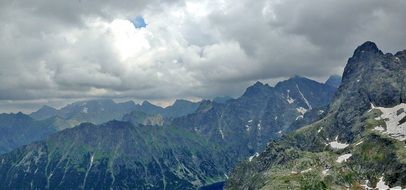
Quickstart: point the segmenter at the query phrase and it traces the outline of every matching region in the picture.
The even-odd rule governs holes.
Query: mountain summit
[[[389,53],[383,54],[373,42],[366,42],[357,48],[345,67],[342,83],[329,107],[328,113],[320,120],[276,141],[271,141],[264,152],[254,158],[243,163],[237,167],[227,183],[227,189],[337,189],[348,188],[356,189],[366,187],[371,189],[383,184],[389,187],[406,188],[406,157],[404,144],[406,139],[406,59],[398,53],[394,55]]]

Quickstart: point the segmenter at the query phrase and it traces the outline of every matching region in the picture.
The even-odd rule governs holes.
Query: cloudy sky
[[[323,80],[331,74],[340,74],[347,60],[358,45],[368,40],[374,41],[385,52],[395,52],[406,48],[406,1],[402,0],[258,0],[109,0],[37,0],[33,1],[19,0],[0,0],[0,112],[5,112],[21,110],[26,112],[45,104],[57,106],[80,99],[99,98],[108,98],[142,100],[146,99],[162,104],[177,98],[198,99],[224,95],[239,96],[246,87],[255,81],[274,82],[297,74],[319,80]]]

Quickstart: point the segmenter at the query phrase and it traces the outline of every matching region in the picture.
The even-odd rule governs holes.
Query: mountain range
[[[65,121],[79,121],[83,123],[78,126],[58,132],[62,127],[35,139],[43,139],[0,156],[0,180],[4,182],[0,185],[0,189],[64,189],[68,188],[103,189],[125,189],[129,188],[142,189],[192,189],[209,184],[220,182],[227,178],[227,174],[238,162],[264,150],[268,140],[280,138],[283,134],[320,118],[337,88],[302,77],[296,76],[281,82],[274,87],[258,82],[248,88],[240,98],[223,98],[219,101],[205,100],[197,104],[186,101],[176,101],[173,106],[162,108],[146,102],[136,106],[130,102],[119,103],[109,100],[97,100],[73,103],[59,110],[44,107],[28,116],[34,123],[58,119]],[[108,119],[113,120],[103,123],[98,123]],[[103,110],[106,114],[99,115]],[[115,114],[108,115],[111,111]]]
[[[388,53],[384,54],[373,42],[366,42],[357,48],[345,67],[341,84],[325,116],[319,120],[279,139],[270,141],[265,151],[252,158],[241,163],[235,168],[226,184],[226,189],[375,189],[399,189],[406,187],[406,148],[405,144],[406,136],[406,82],[406,50],[394,54]]]
[[[147,101],[142,102],[142,104],[136,104],[132,101],[117,103],[110,99],[102,99],[98,100],[92,100],[75,102],[64,107],[58,110],[49,106],[44,106],[38,110],[30,114],[31,117],[37,120],[42,120],[57,116],[69,120],[75,120],[79,122],[91,122],[96,124],[100,124],[114,119],[118,120],[122,118],[124,115],[133,111],[143,112],[149,114],[159,114],[165,117],[177,117],[193,113],[197,108],[199,104],[198,102],[192,102],[185,100],[177,100],[170,106],[164,108],[155,105]]]
[[[270,139],[278,138],[283,134],[288,132],[294,122],[303,119],[306,112],[314,109],[319,115],[324,113],[323,108],[329,103],[336,90],[335,88],[303,77],[296,76],[285,81],[280,82],[274,87],[258,82],[248,88],[241,97],[228,101],[224,104],[208,101],[202,103],[196,112],[185,116],[176,118],[172,121],[171,126],[178,127],[194,132],[207,138],[214,142],[223,144],[233,157],[238,160],[243,159],[256,153],[263,150]],[[312,121],[319,117],[308,117]]]

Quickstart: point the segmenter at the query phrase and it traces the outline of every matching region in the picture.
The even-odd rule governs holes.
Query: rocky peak
[[[330,107],[330,113],[336,113],[336,122],[335,131],[330,133],[335,135],[339,134],[347,136],[347,140],[350,140],[354,137],[351,133],[355,130],[346,128],[349,126],[353,126],[365,112],[371,108],[371,103],[377,106],[386,107],[398,105],[406,100],[406,87],[404,81],[406,81],[406,64],[398,60],[393,54],[384,54],[378,49],[374,43],[370,42],[366,42],[355,50],[354,56],[350,58],[344,70],[342,83]]]
[[[147,102],[146,100],[142,102],[141,105],[142,106],[156,106],[154,105],[148,101]]]
[[[345,83],[349,83],[347,82],[361,80],[360,78],[362,78],[361,74],[365,74],[375,69],[375,67],[381,65],[380,60],[384,55],[381,50],[379,50],[376,44],[372,42],[368,41],[361,45],[356,48],[352,57],[349,59],[344,71],[342,78],[342,82]]]
[[[245,96],[254,96],[260,94],[264,92],[268,92],[266,91],[272,89],[268,84],[264,84],[258,81],[255,84],[247,88],[244,94],[242,95]]]
[[[404,51],[400,51],[395,54],[395,56],[398,60],[399,58],[399,62],[401,60],[405,60],[406,58],[406,50],[402,50]]]
[[[174,103],[173,102],[172,106],[183,106],[191,104],[195,104],[194,103],[187,100],[181,99],[176,99]]]
[[[362,44],[363,45],[358,46],[354,52],[354,55],[358,55],[366,53],[370,53],[377,54],[375,53],[383,54],[381,50],[379,50],[377,46],[374,42],[368,41]]]
[[[46,111],[44,110],[49,111],[56,111],[56,109],[50,106],[46,105],[42,106],[39,110],[43,110]]]

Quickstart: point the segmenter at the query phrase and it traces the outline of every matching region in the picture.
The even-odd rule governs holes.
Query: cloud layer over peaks
[[[239,95],[252,81],[285,78],[296,74],[316,78],[325,78],[329,75],[340,73],[356,46],[367,40],[375,41],[384,52],[394,52],[406,48],[406,22],[405,1],[397,0],[355,0],[313,0],[309,1],[291,0],[259,0],[254,2],[247,0],[221,0],[217,1],[203,0],[94,1],[80,0],[69,1],[53,0],[23,1],[0,1],[0,45],[0,104],[24,102],[40,102],[81,99],[86,98],[120,98],[158,100],[168,100],[176,98],[209,98],[219,95]]]

